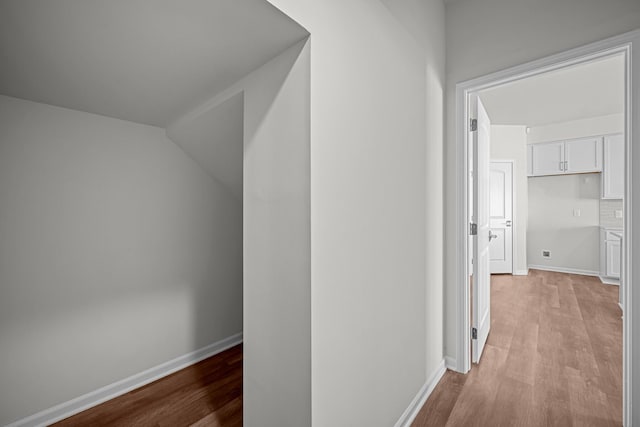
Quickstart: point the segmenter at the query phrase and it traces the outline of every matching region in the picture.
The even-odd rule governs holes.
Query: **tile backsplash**
[[[623,218],[616,218],[615,213],[616,210],[623,210],[623,200],[608,200],[600,199],[600,225],[607,227],[616,227],[623,228]]]

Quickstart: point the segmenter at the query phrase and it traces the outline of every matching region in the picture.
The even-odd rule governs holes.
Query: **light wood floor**
[[[238,345],[219,354],[150,384],[97,406],[53,425],[59,427],[86,426],[131,426],[178,427],[183,426],[242,427],[242,345]]]
[[[528,276],[492,275],[491,288],[491,331],[479,365],[475,365],[466,376],[448,370],[416,418],[413,427],[442,426],[622,426],[622,328],[621,311],[618,305],[618,286],[602,285],[597,278],[532,270]]]

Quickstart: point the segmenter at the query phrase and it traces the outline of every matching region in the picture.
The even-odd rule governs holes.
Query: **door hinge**
[[[472,339],[477,339],[477,330],[476,328],[472,328],[471,335],[472,335]]]
[[[470,119],[470,131],[477,131],[477,119]]]
[[[470,223],[470,232],[469,230],[470,235],[477,235],[477,224],[473,223]]]

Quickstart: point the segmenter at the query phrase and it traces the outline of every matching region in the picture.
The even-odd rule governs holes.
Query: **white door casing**
[[[472,308],[472,327],[475,331],[475,339],[472,335],[472,362],[479,363],[490,329],[490,254],[489,245],[493,235],[490,228],[490,217],[489,213],[490,203],[489,184],[490,156],[490,120],[480,99],[478,97],[475,110],[471,115],[477,118],[477,129],[473,134],[474,149],[473,164],[475,178],[474,185],[473,214],[477,230],[474,240]]]
[[[490,162],[490,221],[491,233],[497,237],[492,239],[490,243],[490,270],[491,274],[500,273],[513,273],[513,162]]]

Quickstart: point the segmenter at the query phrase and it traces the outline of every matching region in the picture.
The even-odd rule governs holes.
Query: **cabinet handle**
[[[568,169],[568,161],[564,161],[564,170],[567,171]]]
[[[560,171],[563,171],[564,170],[563,167],[564,162],[560,161]]]

